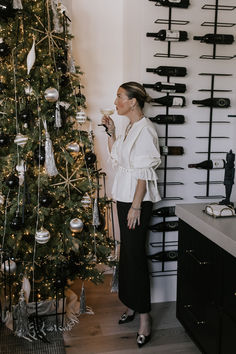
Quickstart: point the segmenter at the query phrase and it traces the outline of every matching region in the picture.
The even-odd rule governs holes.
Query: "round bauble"
[[[37,163],[41,165],[43,165],[45,161],[45,150],[42,146],[41,149],[37,148],[34,152],[34,156]]]
[[[66,148],[69,152],[73,152],[78,153],[80,151],[80,147],[78,143],[74,142],[69,143],[66,147]]]
[[[5,201],[5,197],[1,192],[0,194],[0,205],[4,205]]]
[[[16,216],[11,220],[10,224],[10,228],[13,230],[18,230],[22,229],[23,225],[22,221],[22,217],[21,217],[18,215]]]
[[[70,227],[71,231],[75,233],[80,232],[81,232],[83,228],[83,224],[82,220],[78,218],[75,218],[71,220],[70,223]]]
[[[2,272],[4,272],[15,273],[17,266],[16,268],[16,264],[15,261],[11,260],[7,260],[5,261],[1,264],[1,268]]]
[[[81,124],[85,123],[85,122],[87,118],[86,113],[84,111],[80,111],[76,113],[76,122]]]
[[[10,50],[9,46],[5,43],[3,42],[1,42],[0,45],[0,57],[5,57],[9,54]]]
[[[53,199],[52,199],[51,195],[47,194],[48,193],[43,193],[42,195],[41,193],[39,200],[40,206],[45,207],[49,207],[52,202]]]
[[[12,174],[11,175],[7,177],[5,182],[8,187],[12,189],[18,187],[19,185],[19,179],[16,175]]]
[[[35,239],[38,244],[45,244],[49,241],[50,237],[50,235],[49,231],[42,227],[41,228],[41,229],[37,231],[35,235]]]
[[[32,121],[33,119],[33,112],[29,109],[25,109],[21,111],[20,110],[19,116],[19,120],[24,123],[28,123]]]
[[[89,195],[87,194],[85,195],[84,195],[81,201],[81,203],[85,208],[90,206],[91,204],[91,199]]]
[[[4,147],[8,145],[9,143],[9,136],[5,135],[4,133],[0,133],[0,147]]]
[[[91,152],[87,152],[85,155],[85,160],[88,167],[91,167],[96,161],[96,156],[93,152],[89,151]]]
[[[14,144],[15,143],[19,146],[24,147],[28,140],[28,137],[24,135],[23,135],[20,133],[18,133],[15,138],[14,140]]]
[[[44,95],[45,99],[49,102],[55,102],[57,101],[59,97],[59,93],[58,93],[57,89],[51,87],[47,89],[46,89],[44,93]]]

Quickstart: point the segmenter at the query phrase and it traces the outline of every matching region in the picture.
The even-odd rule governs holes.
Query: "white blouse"
[[[127,137],[125,139],[125,132],[117,137],[111,149],[111,157],[113,165],[116,170],[112,191],[112,196],[114,200],[125,202],[132,202],[133,200],[138,178],[139,179],[146,180],[146,192],[143,201],[148,201],[157,202],[161,200],[157,185],[158,176],[157,178],[156,168],[160,165],[161,161],[159,149],[158,136],[153,124],[149,119],[145,117],[134,123],[128,133]]]

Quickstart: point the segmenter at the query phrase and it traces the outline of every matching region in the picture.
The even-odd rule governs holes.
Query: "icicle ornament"
[[[99,213],[98,206],[98,201],[96,197],[94,201],[93,214],[93,224],[96,228],[97,227],[100,225]]]
[[[58,101],[57,101],[56,105],[55,114],[55,122],[54,126],[57,128],[58,128],[62,127],[61,114],[60,109],[60,105]]]
[[[35,38],[33,38],[33,44],[30,51],[27,56],[27,74],[29,75],[30,72],[34,64],[36,59],[35,48]]]
[[[53,18],[54,32],[58,33],[62,33],[63,31],[63,27],[60,23],[60,22],[58,14],[58,0],[51,0],[51,6],[53,14]]]
[[[50,177],[55,176],[59,173],[58,172],[55,162],[52,143],[50,136],[47,129],[47,125],[46,121],[43,121],[43,123],[45,130],[46,141],[45,142],[45,166],[47,173]]]
[[[19,164],[16,167],[16,171],[18,172],[19,184],[21,186],[22,186],[24,182],[24,178],[26,169],[26,166],[24,160],[21,160]]]
[[[23,8],[21,0],[13,0],[13,9],[20,10],[24,9]]]

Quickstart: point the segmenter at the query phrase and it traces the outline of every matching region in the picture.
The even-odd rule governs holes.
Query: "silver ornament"
[[[85,122],[87,118],[86,114],[85,112],[81,110],[82,111],[77,112],[76,115],[76,119],[77,123],[81,123],[79,124],[85,123]]]
[[[15,143],[19,146],[24,147],[24,146],[27,142],[28,141],[28,137],[24,135],[23,135],[20,133],[18,133],[15,138],[14,140],[14,144]]]
[[[0,194],[0,205],[4,205],[5,201],[5,197],[1,192]]]
[[[78,152],[80,151],[80,147],[78,143],[74,142],[69,143],[66,147],[66,149],[70,152]]]
[[[7,272],[14,273],[16,270],[16,263],[12,260],[7,260],[3,262],[1,266],[1,268],[2,272],[6,271]]]
[[[23,185],[24,181],[24,177],[26,170],[26,165],[24,161],[25,160],[20,160],[20,162],[17,166],[16,164],[16,171],[18,172],[19,184],[19,185]]]
[[[47,89],[46,89],[44,93],[44,95],[45,99],[49,102],[55,102],[57,101],[59,97],[59,93],[58,93],[57,89],[51,87]]]
[[[40,230],[37,231],[35,235],[35,239],[38,244],[44,244],[48,242],[50,238],[50,234],[49,231],[42,227],[41,226]]]
[[[91,199],[89,195],[87,194],[85,195],[84,195],[81,201],[81,202],[83,206],[84,208],[85,206],[85,208],[90,206],[91,202]]]
[[[83,228],[83,224],[82,220],[78,218],[75,218],[71,220],[70,223],[70,227],[71,231],[75,233],[80,232],[81,232]]]

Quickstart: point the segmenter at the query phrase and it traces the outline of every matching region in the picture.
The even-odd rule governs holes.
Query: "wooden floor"
[[[135,339],[139,321],[137,315],[133,322],[127,324],[119,325],[117,322],[124,309],[123,305],[119,301],[116,293],[111,293],[110,289],[111,275],[106,275],[104,284],[96,286],[89,283],[85,283],[86,300],[86,304],[93,309],[94,315],[83,314],[79,318],[80,322],[69,332],[64,333],[64,337],[66,349],[66,354],[96,354],[100,353],[113,354],[132,354],[136,353],[159,354],[199,354],[200,352],[188,336],[175,317],[175,302],[158,303],[152,305],[153,328],[151,341],[141,349],[137,347]],[[81,284],[78,282],[73,285],[73,290],[80,296]]]

